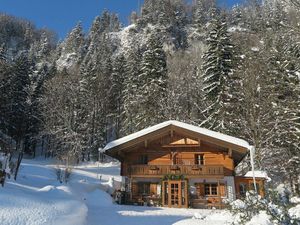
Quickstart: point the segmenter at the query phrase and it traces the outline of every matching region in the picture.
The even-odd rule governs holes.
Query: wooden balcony
[[[208,176],[223,176],[224,174],[224,170],[223,166],[208,166],[188,165],[132,165],[127,167],[127,175],[132,176],[139,176],[148,175],[157,176],[161,176],[169,174],[179,174],[193,176],[197,175]]]

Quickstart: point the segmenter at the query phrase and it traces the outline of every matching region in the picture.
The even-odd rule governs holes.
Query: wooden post
[[[182,189],[181,184],[182,186],[181,181],[179,181],[177,185],[178,185],[178,207],[181,208],[182,208]]]
[[[185,207],[188,208],[188,202],[189,204],[188,200],[189,202],[188,195],[188,186],[189,184],[187,180],[184,180],[185,186],[185,191],[184,189],[185,193]]]
[[[218,188],[217,192],[218,190],[219,204],[219,209],[221,209],[221,202],[222,198],[221,200],[220,186],[220,180],[218,180]]]
[[[161,195],[162,198],[162,206],[166,205],[165,204],[165,181],[162,181],[162,186],[161,184],[162,188],[161,194],[162,196]]]
[[[171,193],[170,195],[171,191],[171,185],[168,179],[168,207],[171,207]]]
[[[133,189],[132,186],[132,178],[128,178],[131,180],[129,181],[130,187],[130,200],[132,203],[132,197],[133,197],[132,193]]]

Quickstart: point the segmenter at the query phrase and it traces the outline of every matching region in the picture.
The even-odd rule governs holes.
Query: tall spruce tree
[[[271,54],[269,61],[270,80],[274,90],[274,102],[277,124],[277,135],[274,141],[277,151],[273,151],[274,155],[278,161],[282,160],[282,156],[285,156],[285,163],[279,167],[275,165],[274,170],[281,172],[288,176],[292,184],[291,187],[296,193],[300,194],[300,186],[298,178],[293,174],[297,173],[300,165],[300,131],[300,115],[299,111],[300,105],[300,88],[298,75],[299,67],[298,59],[292,54],[293,48],[290,41],[286,42],[282,39],[288,40],[292,38],[284,35],[275,39],[272,46]]]
[[[0,129],[1,129],[6,133],[8,133],[8,130],[10,126],[8,122],[10,105],[10,87],[11,81],[10,83],[11,73],[11,66],[7,61],[6,49],[5,48],[3,44],[0,48],[0,94],[1,92],[0,99]]]
[[[17,177],[19,167],[23,157],[24,151],[24,147],[28,144],[29,136],[28,138],[29,122],[29,118],[31,117],[28,103],[29,97],[30,82],[31,66],[26,53],[21,53],[14,63],[14,67],[12,73],[12,77],[10,80],[10,97],[11,103],[9,116],[8,120],[11,125],[11,129],[10,134],[14,137],[17,142],[18,154],[19,154],[15,174],[15,180]]]
[[[143,128],[147,126],[153,125],[164,120],[165,116],[164,114],[163,105],[165,101],[166,96],[167,80],[167,72],[166,55],[163,49],[163,46],[160,38],[156,32],[152,31],[149,38],[147,42],[147,49],[143,54],[141,68],[141,73],[138,78],[140,86],[138,91],[139,95],[138,98],[140,102],[140,107],[139,112],[137,117],[138,121],[138,127]]]
[[[125,58],[123,55],[119,55],[113,60],[112,67],[112,72],[110,78],[110,87],[108,91],[108,96],[110,100],[108,118],[112,124],[111,135],[113,139],[116,139],[120,137],[121,124],[123,119],[123,114],[124,110],[123,107],[124,81],[125,67],[126,61],[125,63]]]
[[[233,71],[233,47],[227,28],[227,24],[224,16],[221,16],[219,11],[215,6],[210,13],[212,18],[211,22],[209,35],[207,39],[208,50],[203,57],[204,62],[202,67],[203,73],[202,77],[204,85],[203,91],[205,92],[205,99],[208,104],[205,110],[205,118],[202,124],[209,128],[220,130],[225,129],[224,121],[226,114],[224,107],[230,96],[230,87]]]
[[[141,52],[139,48],[133,48],[128,50],[128,54],[127,56],[125,68],[124,87],[123,93],[124,115],[124,119],[122,127],[122,134],[126,135],[132,133],[136,131],[138,122],[137,118],[137,114],[139,109],[139,86],[140,88],[139,80],[139,76],[141,73],[141,60],[142,56]]]

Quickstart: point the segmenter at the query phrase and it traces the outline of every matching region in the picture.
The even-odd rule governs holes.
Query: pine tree
[[[139,74],[141,74],[141,61],[142,55],[140,49],[133,48],[128,51],[128,55],[126,61],[125,67],[124,86],[123,94],[124,120],[122,127],[122,134],[127,135],[136,131],[138,121],[137,118],[138,111],[140,106],[138,97],[140,84],[139,83]]]
[[[49,55],[51,50],[51,48],[50,43],[45,31],[43,32],[42,32],[40,40],[38,44],[38,49],[35,49],[37,56],[37,57],[42,59]]]
[[[287,156],[283,167],[277,169],[282,170],[291,180],[291,182],[295,184],[296,188],[290,187],[298,193],[300,192],[300,185],[297,176],[295,178],[294,174],[300,166],[299,162],[300,156],[299,152],[300,148],[300,115],[299,111],[300,103],[300,90],[297,65],[299,65],[297,57],[291,52],[293,48],[290,44],[290,41],[286,42],[283,39],[284,35],[274,40],[273,48],[269,62],[272,86],[275,91],[274,96],[274,104],[276,108],[276,115],[278,123],[277,128],[277,136],[274,141],[279,151],[277,157]],[[285,37],[285,39],[289,39],[289,37]]]
[[[143,54],[141,68],[141,73],[138,78],[140,86],[139,87],[139,94],[138,98],[140,102],[140,107],[137,118],[139,122],[138,123],[138,128],[143,128],[147,126],[150,126],[162,121],[165,117],[163,109],[163,104],[165,103],[167,83],[167,79],[166,56],[161,41],[157,34],[153,32],[150,36],[148,40],[147,46],[147,50]]]
[[[231,21],[232,25],[236,26],[240,26],[244,27],[242,23],[243,20],[241,7],[238,5],[234,5],[232,8]]]
[[[9,63],[7,62],[7,58],[6,51],[4,46],[3,44],[0,48],[0,94],[1,92],[0,99],[0,129],[3,129],[7,134],[8,127],[10,127],[7,120],[8,120],[10,100],[10,88],[9,84],[10,84],[11,67]]]
[[[30,112],[28,102],[29,97],[30,81],[29,77],[31,73],[30,69],[31,66],[26,53],[22,53],[16,60],[14,64],[10,86],[11,112],[10,110],[8,122],[11,126],[10,132],[17,142],[17,144],[19,155],[16,169],[14,178],[16,179],[21,161],[22,161],[24,150],[25,145],[26,145],[25,141],[28,140],[28,135]]]
[[[110,27],[111,21],[111,17],[110,13],[107,10],[103,11],[103,12],[100,18],[101,26],[101,30],[100,28],[101,33],[103,32],[107,32],[111,31]]]
[[[70,70],[76,70],[82,60],[83,60],[85,53],[85,39],[81,23],[79,22],[76,26],[68,35],[64,41],[60,44],[59,49],[59,58],[57,61],[58,68],[61,70],[65,69]],[[72,72],[76,73],[76,71]]]
[[[172,22],[171,29],[171,34],[173,38],[173,43],[175,47],[175,50],[182,49],[187,49],[188,47],[187,33],[185,28],[187,23],[187,18],[183,4],[178,3],[173,6],[174,19],[170,22]]]
[[[110,31],[115,32],[116,32],[120,31],[121,25],[117,14],[111,14],[110,29]]]
[[[206,117],[202,124],[210,128],[220,130],[225,128],[224,120],[225,118],[224,106],[230,94],[230,85],[233,71],[233,48],[230,37],[227,30],[227,26],[224,15],[221,17],[217,9],[213,7],[212,12],[212,20],[208,40],[207,38],[208,49],[203,58],[204,62],[202,67],[203,73],[202,77],[204,85],[203,91],[205,92],[205,99],[208,103],[207,109],[205,111]]]
[[[27,128],[28,105],[28,101],[27,103],[29,93],[30,81],[29,75],[31,74],[30,67],[30,63],[28,60],[27,56],[24,52],[15,60],[14,67],[10,85],[11,89],[11,112],[11,123],[14,124],[15,129],[14,134],[17,140],[21,141],[21,139],[25,137],[23,136],[26,132]]]
[[[124,96],[123,98],[124,90],[124,85],[125,63],[125,59],[123,55],[118,55],[114,60],[112,66],[112,72],[109,83],[110,83],[110,88],[108,91],[108,95],[110,100],[109,109],[108,119],[111,121],[112,125],[112,133],[111,135],[113,139],[116,139],[120,137],[120,133],[121,125],[123,118],[123,113],[124,111],[123,106],[123,102]]]
[[[195,6],[193,17],[193,24],[195,28],[196,28],[198,32],[203,32],[205,26],[207,22],[209,22],[211,18],[210,19],[210,14],[207,12],[210,12],[213,7],[215,7],[215,3],[216,4],[214,0],[196,0],[194,8]]]
[[[94,21],[88,37],[89,44],[87,53],[81,65],[80,71],[81,77],[81,88],[82,88],[85,101],[85,108],[87,116],[87,128],[84,135],[87,142],[87,147],[88,155],[93,151],[97,151],[99,148],[104,146],[107,141],[111,140],[111,132],[113,123],[110,123],[109,114],[111,112],[112,106],[115,102],[111,102],[110,90],[111,86],[112,63],[111,58],[112,54],[111,49],[111,44],[107,33],[101,33],[101,20],[98,16]]]
[[[84,36],[82,26],[80,22],[75,26],[75,27],[68,35],[64,43],[64,51],[68,53],[81,53],[84,43]]]

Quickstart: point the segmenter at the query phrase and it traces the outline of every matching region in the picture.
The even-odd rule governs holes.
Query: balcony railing
[[[172,174],[193,175],[224,175],[224,171],[223,166],[209,166],[187,165],[132,165],[127,168],[127,174],[130,175],[161,175]]]

